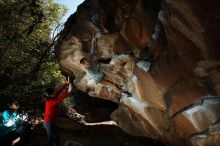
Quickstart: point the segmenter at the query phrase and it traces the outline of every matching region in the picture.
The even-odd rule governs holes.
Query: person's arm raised
[[[66,90],[66,88],[68,85],[68,83],[66,83],[63,85],[56,91],[55,96],[60,96],[58,95],[62,93],[65,88]]]
[[[69,84],[71,81],[70,76],[68,76],[67,81],[67,83],[66,83],[57,90],[55,94],[56,96],[60,96],[59,95],[64,89],[66,89],[66,88]]]
[[[72,92],[72,84],[70,83],[67,91],[64,92],[60,94],[57,98],[56,100],[55,98],[55,102],[53,103],[58,104],[66,97]]]

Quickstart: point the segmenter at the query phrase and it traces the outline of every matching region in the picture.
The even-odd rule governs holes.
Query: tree
[[[56,36],[53,36],[53,32],[51,30],[57,31],[58,28],[63,27],[59,23],[62,17],[67,11],[66,7],[62,5],[58,4],[53,0],[0,0],[0,62],[1,60],[0,69],[0,81],[1,79],[0,88],[0,97],[6,99],[6,100],[10,97],[21,97],[25,99],[35,96],[39,96],[44,88],[49,85],[57,77],[59,82],[62,78],[59,72],[59,68],[56,62],[53,51],[54,44],[56,43]],[[57,32],[54,34],[58,34]]]

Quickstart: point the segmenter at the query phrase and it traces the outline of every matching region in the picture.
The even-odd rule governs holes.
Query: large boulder
[[[209,1],[204,0],[112,0],[87,0],[77,8],[77,12],[68,19],[55,47],[55,52],[62,71],[66,74],[76,77],[76,87],[92,96],[113,101],[119,104],[118,109],[112,113],[112,118],[123,130],[132,135],[148,137],[158,139],[168,144],[179,145],[218,145],[220,138],[219,130],[220,108],[220,44],[218,41],[220,37],[220,1],[216,0]],[[100,70],[109,78],[111,78],[111,85],[90,83],[89,78],[80,64],[80,58],[91,56],[91,44],[92,36],[98,32],[102,34],[97,40],[97,49],[93,55],[96,62],[100,64]],[[122,92],[116,93],[112,88],[116,86]]]

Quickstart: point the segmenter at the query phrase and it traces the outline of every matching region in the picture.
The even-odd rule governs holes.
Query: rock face
[[[75,76],[76,87],[80,90],[88,93],[89,95],[113,101],[119,104],[118,109],[112,113],[112,119],[126,132],[133,135],[153,138],[158,139],[169,145],[192,145],[196,146],[209,145],[219,145],[220,141],[220,45],[219,41],[220,35],[220,0],[214,0],[211,1],[203,0],[106,0],[86,0],[83,4],[79,6],[77,12],[70,17],[66,23],[65,27],[58,40],[55,50],[61,69],[64,74]],[[108,77],[111,81],[110,84],[98,83],[91,82],[90,78],[80,64],[81,58],[90,56],[93,55],[96,63],[100,65],[99,69],[104,73],[104,78]],[[101,32],[101,34],[96,41],[96,49],[91,55],[92,36]],[[113,90],[116,87],[120,92]]]

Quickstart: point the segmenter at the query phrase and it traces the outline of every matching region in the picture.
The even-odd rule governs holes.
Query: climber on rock
[[[16,100],[12,100],[8,102],[8,105],[10,109],[3,112],[0,118],[0,144],[4,145],[5,146],[10,146],[18,142],[19,142],[19,144],[23,146],[23,145],[28,144],[28,134],[30,130],[30,125],[28,122],[28,115],[20,112],[18,111],[20,107],[18,102]]]
[[[53,87],[52,89],[51,87],[46,89],[44,95],[43,94],[43,99],[46,99],[45,109],[44,122],[43,124],[45,129],[46,129],[48,140],[48,145],[51,146],[55,145],[56,141],[56,134],[55,127],[56,119],[58,115],[59,109],[59,103],[66,97],[71,93],[72,89],[72,78],[71,80],[68,76],[68,82],[63,85],[59,90],[55,91]]]
[[[97,46],[97,38],[100,37],[100,33],[98,33],[92,37],[91,54],[88,60],[86,57],[83,57],[80,61],[81,66],[85,69],[87,76],[88,74],[91,78],[90,77],[89,82],[92,81],[93,83],[93,80],[96,84],[99,83],[103,84],[109,87],[115,92],[118,94],[121,94],[121,90],[117,87],[114,84],[108,76],[104,75],[100,68],[101,64],[97,63],[94,62],[94,54],[96,50]]]

